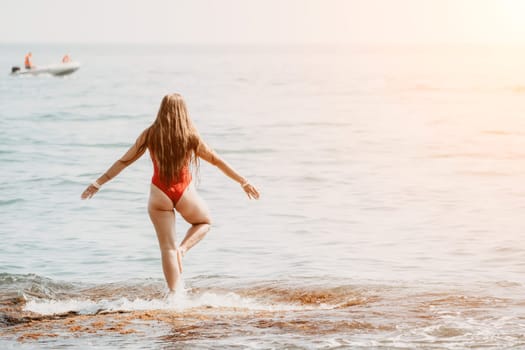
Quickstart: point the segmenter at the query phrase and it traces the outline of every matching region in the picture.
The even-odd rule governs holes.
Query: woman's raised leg
[[[175,208],[187,222],[192,225],[189,229],[180,245],[181,254],[183,255],[196,244],[203,239],[206,234],[210,229],[211,222],[207,206],[202,198],[198,194],[192,182],[177,203]]]
[[[152,183],[150,191],[150,197],[148,205],[148,210],[150,218],[154,226],[158,239],[161,252],[163,271],[169,290],[174,292],[182,271],[180,258],[176,244],[175,229],[175,216],[173,204],[170,198]]]

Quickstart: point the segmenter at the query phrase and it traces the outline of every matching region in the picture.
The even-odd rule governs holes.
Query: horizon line
[[[145,42],[123,41],[83,41],[79,42],[61,41],[0,41],[0,45],[128,45],[145,46],[147,45],[156,46],[160,45],[165,46],[211,46],[222,47],[235,46],[239,47],[260,46],[273,46],[277,47],[292,46],[316,46],[339,47],[433,47],[440,46],[457,47],[461,46],[490,47],[525,47],[525,43],[508,43],[474,42],[380,42],[287,42],[217,42],[213,43],[199,42]]]

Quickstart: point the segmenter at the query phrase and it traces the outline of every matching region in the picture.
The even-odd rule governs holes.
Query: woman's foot
[[[174,298],[176,294],[175,290],[169,290],[164,296],[164,301],[168,301],[168,302],[174,299]]]

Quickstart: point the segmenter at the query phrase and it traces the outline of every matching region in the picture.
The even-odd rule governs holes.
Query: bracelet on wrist
[[[249,183],[250,182],[246,181],[242,183],[241,186],[243,188],[245,188]]]
[[[98,190],[100,189],[102,185],[100,183],[99,184],[97,180],[94,181],[90,184]]]

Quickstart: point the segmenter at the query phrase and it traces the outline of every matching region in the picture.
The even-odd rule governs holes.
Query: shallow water
[[[95,348],[165,348],[179,342],[197,348],[229,347],[256,348],[414,348],[519,347],[525,345],[524,291],[523,196],[525,141],[523,50],[500,48],[179,47],[80,46],[66,49],[83,64],[78,72],[66,78],[7,76],[8,69],[23,57],[26,47],[0,45],[0,65],[7,73],[0,77],[0,247],[1,341],[8,348],[57,348],[87,344]],[[248,201],[238,186],[207,164],[201,164],[197,186],[210,208],[214,223],[212,231],[184,259],[186,292],[166,302],[156,238],[146,211],[151,162],[146,154],[88,202],[78,200],[83,188],[120,156],[154,117],[163,93],[182,92],[199,130],[212,147],[261,189],[261,201]],[[62,56],[63,46],[34,46],[35,63],[50,63]],[[177,229],[179,241],[188,226],[178,218]]]

